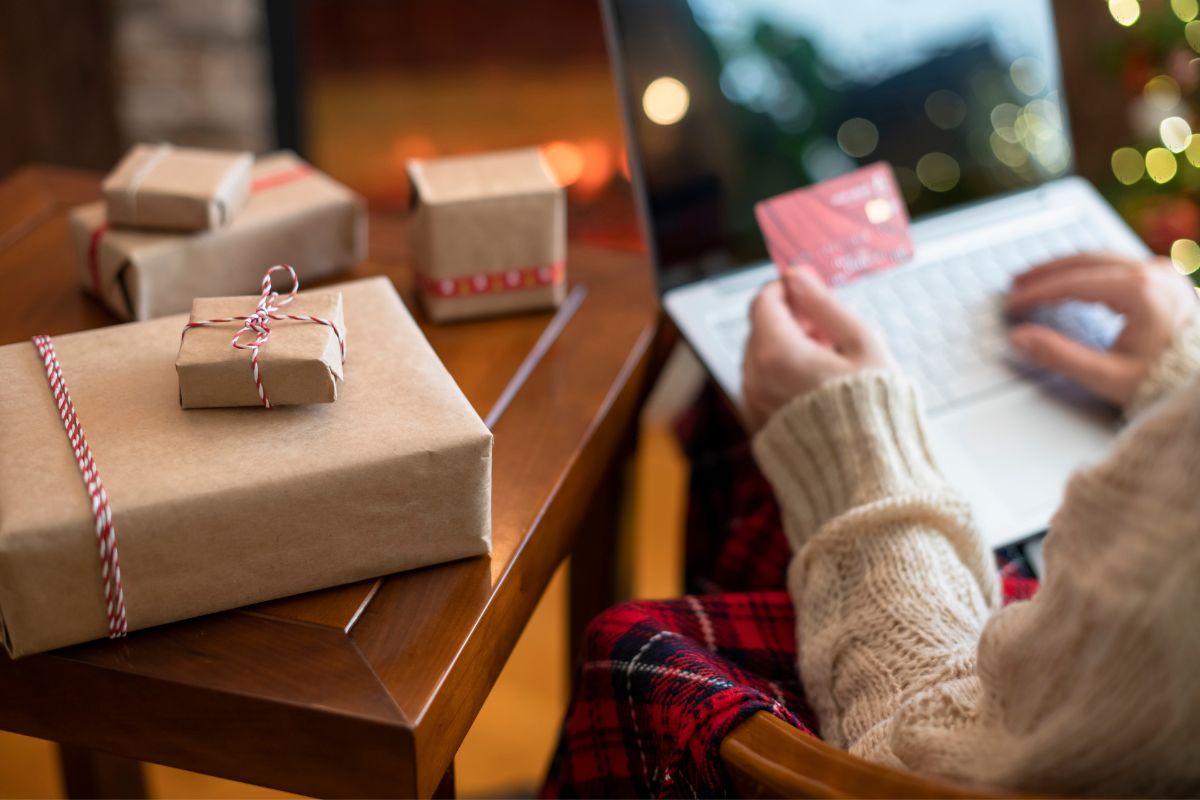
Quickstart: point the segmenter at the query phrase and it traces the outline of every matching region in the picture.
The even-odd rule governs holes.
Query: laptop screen
[[[638,173],[661,290],[767,258],[752,210],[756,201],[881,160],[892,164],[913,216],[1041,182],[1071,171],[1072,156],[1061,92],[1055,34],[1049,0],[609,0],[610,40],[630,136],[630,166]]]

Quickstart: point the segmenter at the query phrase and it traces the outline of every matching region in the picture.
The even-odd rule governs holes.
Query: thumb
[[[788,304],[794,313],[801,318],[810,320],[839,352],[854,353],[862,349],[869,335],[861,319],[852,311],[838,300],[810,267],[786,269],[783,278]]]
[[[1062,374],[1103,398],[1123,405],[1131,399],[1134,376],[1133,365],[1124,357],[1113,352],[1091,348],[1047,327],[1034,324],[1025,324],[1015,327],[1010,333],[1009,338],[1012,345],[1037,365]]]
[[[774,340],[788,343],[789,346],[806,345],[811,343],[801,324],[790,310],[785,290],[781,282],[775,281],[764,286],[751,305],[750,314],[752,333]]]

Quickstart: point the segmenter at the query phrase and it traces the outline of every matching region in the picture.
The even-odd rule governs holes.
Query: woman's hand
[[[1016,326],[1009,332],[1012,345],[1037,364],[1064,374],[1101,397],[1124,407],[1132,400],[1139,385],[1197,307],[1197,295],[1190,281],[1175,270],[1168,259],[1158,258],[1146,262],[1110,253],[1087,253],[1052,261],[1016,277],[1006,305],[1010,314],[1024,314],[1037,306],[1072,300],[1100,302],[1125,316],[1125,325],[1115,344],[1107,351],[1093,349],[1044,326],[1026,323]]]
[[[892,362],[884,345],[864,321],[836,299],[811,269],[801,267],[787,270],[781,280],[772,282],[762,289],[750,309],[751,331],[743,363],[743,400],[752,428],[760,428],[773,413],[795,397],[811,391],[830,379],[868,368],[890,366]]]

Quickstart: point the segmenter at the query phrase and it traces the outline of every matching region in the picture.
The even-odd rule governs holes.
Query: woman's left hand
[[[891,367],[893,363],[885,345],[865,321],[838,300],[810,268],[800,267],[787,269],[782,278],[765,286],[756,298],[750,310],[751,330],[743,362],[742,399],[752,427],[757,430],[780,408],[794,398],[812,391],[828,380],[869,368]]]

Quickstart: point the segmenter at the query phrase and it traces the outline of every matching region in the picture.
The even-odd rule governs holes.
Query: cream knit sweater
[[[975,531],[971,511],[933,462],[926,443],[918,399],[903,375],[877,370],[832,382],[780,409],[754,440],[755,454],[783,506],[786,532],[795,552],[788,583],[797,611],[800,675],[826,740],[870,760],[962,781],[1056,793],[1182,795],[1200,793],[1200,382],[1187,383],[1200,369],[1200,315],[1196,316],[1146,378],[1128,412],[1138,418],[1119,438],[1108,460],[1073,477],[1045,545],[1046,575],[1036,598],[1000,609],[994,559]]]

